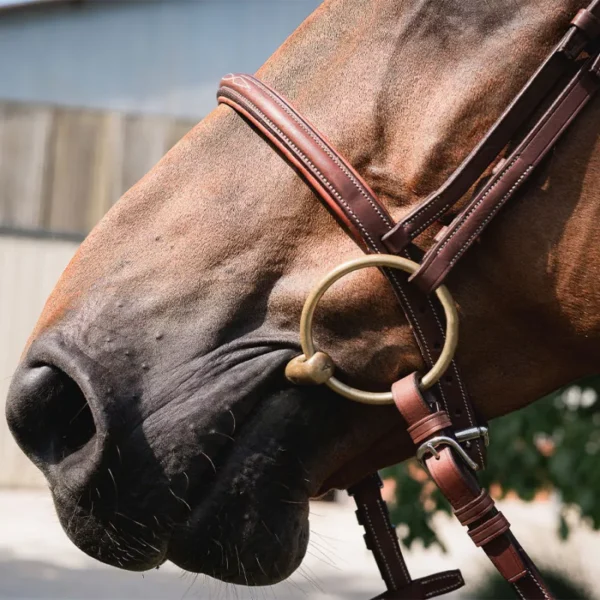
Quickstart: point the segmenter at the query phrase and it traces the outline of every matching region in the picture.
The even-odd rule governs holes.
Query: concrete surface
[[[0,600],[235,600],[364,600],[384,591],[370,553],[363,546],[361,530],[356,523],[351,502],[339,504],[313,503],[311,510],[311,546],[303,565],[290,580],[270,588],[245,588],[221,583],[207,577],[188,574],[169,564],[146,574],[130,573],[104,566],[78,551],[66,537],[59,525],[48,492],[0,492]],[[556,508],[551,502],[529,507],[516,502],[506,502],[502,508],[525,545],[536,549],[535,555],[543,565],[558,564],[566,571],[583,577],[593,589],[600,589],[600,575],[595,564],[600,537],[580,527],[566,544],[556,541],[554,523]],[[468,538],[453,521],[443,518],[438,521],[445,541],[452,539],[451,554],[417,549],[407,556],[414,577],[440,570],[461,567],[466,579],[472,584],[489,569],[486,559],[470,545]],[[445,597],[449,599],[474,598],[468,590]]]

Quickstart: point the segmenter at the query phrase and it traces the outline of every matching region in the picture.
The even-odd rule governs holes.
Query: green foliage
[[[581,516],[595,529],[600,529],[600,503],[594,500],[600,496],[600,470],[597,466],[600,450],[600,401],[596,403],[600,382],[600,378],[593,378],[554,394],[522,410],[490,423],[491,441],[487,470],[479,477],[485,488],[495,483],[501,485],[503,493],[516,492],[521,499],[531,501],[539,490],[556,491],[562,504],[561,514],[557,524],[557,532],[565,539],[570,532],[564,516],[568,508],[576,508]],[[403,541],[408,547],[418,539],[427,547],[439,542],[432,527],[431,518],[439,510],[449,512],[449,505],[438,491],[423,493],[423,484],[415,480],[409,473],[416,468],[407,463],[384,470],[382,476],[394,478],[397,482],[396,503],[390,507],[394,522],[407,526]],[[425,511],[420,497],[427,497]]]
[[[541,574],[553,593],[554,597],[558,600],[591,600],[591,596],[565,575],[558,573],[545,571]],[[473,593],[472,597],[478,600],[494,600],[514,598],[514,592],[510,584],[502,577],[495,572],[490,578]]]

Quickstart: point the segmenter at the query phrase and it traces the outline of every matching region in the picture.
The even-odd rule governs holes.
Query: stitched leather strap
[[[484,515],[494,508],[494,502],[489,495],[486,490],[482,490],[479,496],[462,507],[454,511],[455,516],[463,526],[469,525],[483,518]]]
[[[395,600],[415,600],[431,598],[460,588],[465,584],[459,571],[446,571],[416,580],[412,579],[401,551],[395,529],[391,523],[386,505],[381,496],[381,480],[375,473],[347,490],[349,494],[354,497],[357,507],[356,513],[359,524],[366,528],[365,541],[368,549],[372,551],[381,574],[387,586],[387,591],[376,598],[378,599]]]
[[[422,598],[427,599],[431,598],[457,590],[464,586],[464,582],[459,571],[446,571],[415,580],[408,586],[402,590],[398,591],[387,591],[372,600],[418,600]]]
[[[285,100],[277,93],[259,80],[249,75],[233,74],[223,77],[218,94],[218,102],[229,105],[252,122],[303,175],[310,186],[320,197],[357,243],[368,252],[381,252],[380,238],[392,228],[394,222],[386,209],[377,201],[373,192],[360,176],[330,145],[320,133]]]
[[[452,506],[456,515],[469,529],[469,534],[475,543],[483,549],[497,569],[525,600],[552,600],[552,596],[534,565],[509,530],[510,526],[507,520],[497,511],[491,498],[482,490],[473,474],[454,453],[450,446],[445,445],[436,449],[437,455],[430,455],[425,462],[432,479]],[[421,422],[431,414],[428,408],[428,402],[419,390],[417,377],[413,374],[394,384],[392,388],[395,403],[409,427]],[[442,434],[447,438],[453,439],[452,429],[446,429]]]
[[[408,428],[408,432],[416,446],[425,440],[431,437],[436,433],[452,426],[451,420],[445,411],[438,411],[418,421]]]
[[[600,17],[600,0],[594,0],[586,10],[585,15],[577,15],[567,33],[472,152],[440,188],[434,192],[420,205],[412,211],[389,233],[384,236],[384,243],[390,252],[400,253],[416,237],[450,210],[466,194],[522,127],[548,97],[558,81],[574,67],[574,62],[590,41],[590,34],[594,33],[593,20]]]
[[[442,283],[449,272],[476,240],[498,212],[517,192],[560,138],[571,123],[580,113],[600,87],[600,56],[597,52],[588,59],[537,124],[506,161],[507,166],[494,176],[487,183],[456,218],[425,256],[420,269],[410,279],[426,293],[432,292]]]
[[[499,512],[492,517],[473,529],[469,530],[468,534],[476,546],[480,547],[488,544],[510,529],[510,524],[501,512]]]
[[[232,73],[223,79],[218,94],[218,101],[230,106],[252,123],[303,176],[305,180],[331,210],[340,223],[363,249],[370,253],[388,252],[381,239],[394,225],[392,218],[376,198],[374,193],[355,170],[309,122],[302,116],[279,94],[252,76]],[[383,269],[412,328],[426,365],[430,367],[438,357],[444,342],[443,322],[437,306],[412,286],[408,285],[404,274],[391,270]],[[448,373],[434,390],[435,400],[450,415],[455,428],[460,429],[472,428],[482,419],[477,419],[457,366],[453,363]],[[472,459],[483,468],[485,464],[485,444],[475,440],[468,451]],[[408,247],[401,254],[413,260],[419,260],[421,255],[415,247]]]

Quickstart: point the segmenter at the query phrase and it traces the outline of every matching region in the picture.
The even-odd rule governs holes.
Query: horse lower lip
[[[288,513],[284,527],[274,526],[267,515],[257,516],[251,539],[245,536],[244,530],[249,524],[240,513],[239,521],[234,521],[232,531],[220,538],[217,532],[223,521],[208,512],[205,507],[198,507],[198,520],[201,532],[193,525],[181,529],[181,538],[175,536],[170,540],[166,555],[168,560],[183,570],[195,573],[204,573],[227,583],[247,585],[249,575],[256,585],[272,585],[291,575],[300,563],[305,553],[308,540],[308,500],[303,508],[297,504],[286,506]],[[267,532],[269,538],[283,539],[285,543],[272,544],[266,541]],[[261,557],[261,568],[255,565],[256,551]],[[239,570],[240,561],[247,566],[244,570]],[[301,516],[304,510],[306,519]],[[213,532],[212,524],[217,527]],[[236,542],[232,543],[232,534]],[[271,515],[278,511],[270,511]]]

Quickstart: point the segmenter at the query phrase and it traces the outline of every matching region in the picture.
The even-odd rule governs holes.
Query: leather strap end
[[[450,267],[448,263],[441,259],[433,253],[428,252],[422,261],[420,269],[414,273],[409,278],[409,282],[417,287],[421,292],[427,296],[431,295],[441,284]]]
[[[449,570],[418,579],[413,581],[408,585],[399,590],[385,592],[372,600],[423,600],[439,596],[454,591],[463,587],[465,583],[460,570]]]
[[[409,233],[404,227],[404,223],[400,222],[392,229],[381,238],[382,243],[389,252],[393,254],[401,254],[407,247],[411,243],[412,239]]]
[[[460,570],[452,570],[448,571],[442,572],[417,580],[421,583],[425,593],[425,598],[432,598],[462,588],[465,584]]]
[[[600,21],[589,9],[581,9],[574,18],[571,23],[574,26],[581,30],[591,41],[599,37],[600,37]]]

